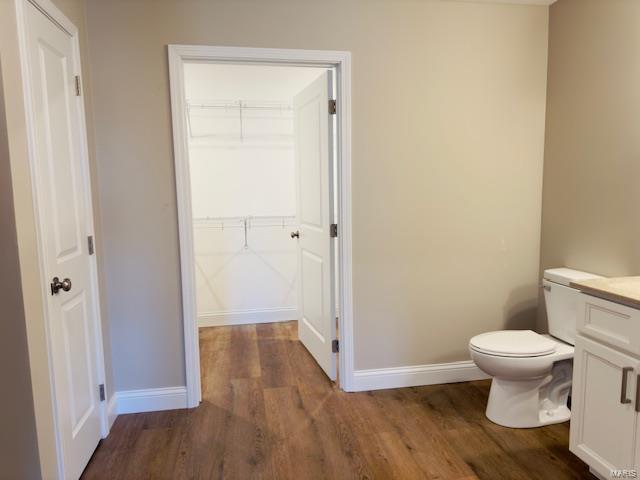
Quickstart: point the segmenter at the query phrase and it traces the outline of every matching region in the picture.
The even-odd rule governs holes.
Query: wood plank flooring
[[[203,401],[197,409],[125,415],[118,417],[108,438],[102,441],[83,475],[84,479],[388,479],[477,479],[500,480],[534,479],[549,480],[593,478],[584,464],[568,451],[568,424],[525,430],[512,430],[492,424],[483,416],[490,384],[486,381],[358,393],[343,393],[330,382],[297,339],[297,322],[278,323],[202,329],[200,335]]]

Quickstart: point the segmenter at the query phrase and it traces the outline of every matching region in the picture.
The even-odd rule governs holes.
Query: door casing
[[[190,177],[189,171],[184,72],[184,62],[203,62],[325,67],[336,69],[337,126],[336,131],[337,157],[336,185],[337,193],[338,231],[337,243],[338,249],[338,320],[340,341],[339,358],[339,386],[346,391],[353,391],[354,353],[353,328],[352,255],[351,136],[351,54],[347,51],[336,51],[181,45],[169,45],[168,50],[177,202],[180,252],[187,400],[187,407],[196,407],[201,400],[200,367],[196,299]]]
[[[52,367],[51,340],[48,325],[51,319],[48,309],[49,279],[46,275],[42,212],[42,201],[37,187],[40,174],[35,156],[36,148],[35,123],[31,93],[30,69],[28,58],[26,9],[29,3],[34,6],[59,28],[69,34],[72,40],[74,63],[78,71],[72,72],[82,79],[79,34],[77,27],[49,0],[15,0],[23,91],[26,119],[26,132],[33,204],[36,222],[35,229],[37,243],[38,263],[41,285],[44,326],[46,341],[49,382],[46,386],[32,378],[33,397],[47,396],[54,410],[40,416],[36,408],[36,426],[41,466],[41,472],[56,471],[59,478],[64,478],[61,445],[57,424],[58,420],[56,407],[55,382]],[[104,359],[97,259],[97,255],[90,255],[90,282],[95,293],[93,301],[94,317],[94,350],[99,383],[104,384],[108,399],[110,388],[106,383]],[[83,166],[82,173],[83,194],[87,207],[86,223],[88,232],[95,237],[89,161],[84,100],[84,95],[76,97],[76,105],[80,128],[79,136]],[[107,409],[107,402],[103,400],[100,404],[101,432],[103,438],[107,436],[110,428]],[[48,442],[51,425],[53,429],[53,446]]]

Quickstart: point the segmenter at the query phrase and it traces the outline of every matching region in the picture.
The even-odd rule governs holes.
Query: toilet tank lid
[[[548,280],[562,285],[569,286],[571,282],[575,282],[585,280],[599,278],[603,278],[599,275],[571,269],[562,267],[564,268],[560,268],[548,269],[544,271],[544,278]]]

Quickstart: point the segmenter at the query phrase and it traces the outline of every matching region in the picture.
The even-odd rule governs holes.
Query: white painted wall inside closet
[[[198,323],[200,327],[293,320],[298,318],[298,266],[296,244],[290,237],[290,231],[297,231],[292,98],[327,69],[277,66],[192,63],[185,65],[185,83],[193,220]]]

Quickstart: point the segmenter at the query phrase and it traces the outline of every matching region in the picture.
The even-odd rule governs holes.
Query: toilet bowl
[[[571,417],[568,402],[572,378],[572,363],[576,331],[576,311],[575,307],[578,291],[570,287],[571,282],[600,276],[565,268],[545,270],[543,284],[550,334],[539,334],[530,330],[507,330],[487,332],[474,336],[469,342],[469,351],[472,359],[481,370],[493,377],[486,412],[487,417],[496,424],[513,428],[532,428],[567,421]]]
[[[502,331],[485,333],[472,338],[469,344],[471,358],[481,370],[493,377],[486,413],[487,417],[496,424],[513,428],[529,428],[563,422],[570,418],[570,411],[567,405],[571,382],[574,347],[547,335],[541,335],[529,330],[522,331]]]

